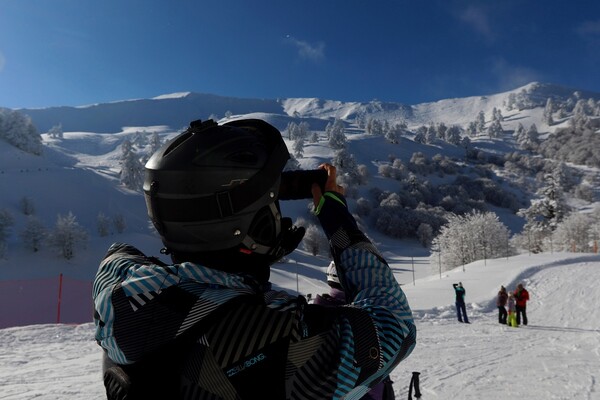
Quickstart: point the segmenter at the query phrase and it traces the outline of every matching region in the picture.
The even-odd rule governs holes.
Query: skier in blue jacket
[[[278,198],[282,172],[289,155],[279,131],[262,120],[239,120],[220,125],[210,121],[194,121],[187,130],[163,146],[146,164],[145,197],[149,215],[173,262],[167,265],[127,244],[113,244],[100,264],[93,286],[95,310],[96,340],[104,350],[104,381],[109,399],[166,398],[199,399],[358,399],[387,376],[414,349],[416,333],[411,311],[404,294],[384,259],[361,231],[348,210],[342,187],[336,184],[336,169],[327,163],[320,167],[328,172],[323,189],[314,183],[311,189],[316,214],[329,240],[331,253],[338,268],[340,282],[348,298],[348,305],[337,307],[309,305],[303,297],[272,289],[269,282],[270,266],[294,250],[303,237],[304,228],[292,226],[291,219],[281,216]]]
[[[457,318],[459,322],[469,323],[468,317],[466,312],[466,308],[465,299],[466,291],[463,286],[462,282],[458,282],[460,283],[454,284],[453,285],[455,292],[456,297],[455,302],[456,310],[457,314]]]

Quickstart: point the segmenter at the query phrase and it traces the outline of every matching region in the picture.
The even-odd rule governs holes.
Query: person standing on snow
[[[459,322],[470,323],[467,316],[466,309],[465,299],[466,291],[460,281],[458,284],[453,284],[456,296],[455,303],[456,308],[457,316]]]
[[[325,399],[334,398],[359,399],[386,377],[415,348],[416,329],[406,297],[384,258],[360,229],[348,209],[343,187],[337,184],[335,166],[322,164],[327,176],[323,189],[315,183],[311,189],[315,212],[327,237],[348,305],[334,308],[307,304],[305,297],[271,289],[270,266],[294,250],[303,238],[304,228],[293,226],[291,218],[282,217],[278,196],[284,166],[290,157],[279,130],[262,120],[234,120],[221,126],[213,121],[193,121],[188,129],[160,148],[147,162],[144,192],[148,214],[173,262],[168,265],[128,244],[114,243],[101,262],[93,286],[95,337],[104,352],[103,377],[108,399],[172,398],[191,399]]]
[[[329,293],[317,295],[313,301],[313,304],[335,307],[333,306],[342,306],[347,304],[346,295],[340,283],[336,267],[334,261],[331,261],[326,272],[327,283],[330,288]],[[377,385],[370,389],[368,393],[361,398],[361,400],[394,400],[395,397],[392,380],[387,376]]]
[[[521,325],[521,318],[522,316],[522,321],[525,326],[529,323],[528,322],[526,311],[526,304],[529,299],[529,293],[524,287],[522,283],[519,283],[514,293],[515,298],[516,302],[516,319],[517,325]]]
[[[499,323],[502,324],[507,324],[507,312],[506,307],[505,307],[508,299],[508,295],[505,287],[501,286],[499,293],[498,291],[497,300],[497,305],[499,313]]]
[[[507,304],[508,310],[507,325],[513,327],[518,327],[517,321],[516,318],[516,308],[515,303],[514,294],[515,293],[511,292],[508,295]]]

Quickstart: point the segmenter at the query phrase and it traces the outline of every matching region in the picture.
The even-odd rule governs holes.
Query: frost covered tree
[[[29,117],[19,112],[0,108],[0,138],[2,138],[14,146],[28,153],[39,155],[42,153],[42,141],[40,135]]]
[[[367,121],[366,127],[365,129],[368,134],[373,135],[383,135],[384,131],[384,126],[380,120],[370,117],[369,117]]]
[[[496,119],[492,121],[487,130],[487,133],[490,138],[500,138],[504,132],[504,131],[501,124],[499,120]]]
[[[36,252],[40,250],[47,236],[47,229],[39,219],[33,215],[29,215],[27,221],[26,225],[20,236],[23,243],[26,248],[33,252]]]
[[[317,143],[319,140],[319,135],[317,131],[313,131],[310,136],[309,141],[311,143]]]
[[[445,140],[446,139],[446,135],[448,128],[446,124],[442,122],[441,122],[436,125],[436,131],[437,137],[441,139],[441,140]]]
[[[63,138],[63,131],[62,124],[59,123],[59,124],[53,126],[47,133],[49,137],[54,138]]]
[[[384,136],[387,141],[391,143],[395,144],[399,143],[400,138],[402,135],[404,131],[405,127],[401,124],[393,124],[385,131]]]
[[[320,255],[325,255],[329,251],[329,247],[328,242],[326,237],[320,228],[313,224],[309,224],[306,228],[306,231],[302,241],[303,248],[314,256]]]
[[[157,151],[161,148],[162,144],[161,140],[157,132],[156,131],[152,132],[152,133],[150,137],[149,144],[149,148],[148,155],[151,156]]]
[[[415,133],[414,141],[418,143],[424,144],[427,143],[427,131],[428,131],[427,127],[423,125],[418,128],[417,129]]]
[[[523,140],[524,140],[525,130],[524,126],[520,123],[519,122],[516,128],[513,133],[513,136],[517,142],[518,143],[520,143],[522,139]]]
[[[538,147],[540,142],[539,139],[539,135],[536,124],[532,124],[527,131],[520,135],[522,136],[517,137],[517,141],[521,148],[525,150],[536,150]]]
[[[296,138],[298,129],[298,125],[294,122],[289,122],[287,126],[285,131],[287,132],[288,140],[293,140]]]
[[[296,136],[296,137],[293,144],[293,148],[294,154],[296,158],[302,158],[304,153],[305,139],[303,136]]]
[[[455,145],[460,145],[461,139],[461,129],[460,127],[456,125],[451,125],[447,130],[445,134],[444,140],[449,143]]]
[[[452,214],[448,219],[448,223],[442,226],[439,233],[432,241],[432,246],[440,251],[435,257],[441,257],[443,269],[448,270],[461,265],[484,259],[490,259],[507,256],[514,253],[509,244],[509,230],[499,219],[497,215],[491,212],[484,212],[475,211],[461,216]]]
[[[534,253],[551,250],[552,242],[552,233],[563,219],[568,210],[564,197],[563,188],[560,187],[559,181],[552,172],[544,175],[545,184],[538,192],[539,198],[532,200],[530,206],[525,209],[521,209],[516,213],[520,216],[525,218],[526,222],[521,235],[515,239],[519,246],[528,250]]]
[[[345,148],[347,144],[347,140],[344,126],[342,120],[336,119],[330,130],[329,135],[329,146],[333,149],[341,149]]]
[[[100,212],[97,217],[96,221],[98,234],[102,237],[109,235],[110,231],[110,222],[111,224],[110,218],[105,215],[104,213]]]
[[[476,122],[469,122],[466,129],[466,132],[468,136],[473,137],[477,136],[477,126]]]
[[[478,114],[475,122],[478,134],[479,133],[484,133],[485,131],[485,123],[486,123],[485,119],[485,115],[483,111],[480,111]]]
[[[49,233],[48,242],[50,246],[56,248],[62,257],[68,260],[74,258],[76,249],[80,246],[85,246],[88,239],[88,234],[78,223],[75,216],[70,212],[66,215],[58,215],[56,224],[53,231]]]
[[[554,102],[553,102],[552,98],[548,98],[543,112],[543,119],[546,124],[551,125],[554,123],[553,116],[553,114],[555,110]]]
[[[502,114],[501,110],[494,107],[492,113],[492,119],[501,122],[504,120],[504,116]]]
[[[14,219],[12,215],[9,211],[5,209],[1,209],[0,212],[0,258],[3,258],[5,256],[7,245],[7,240],[9,237],[11,228],[14,224]]]
[[[599,221],[594,219],[590,214],[576,213],[572,213],[559,224],[553,234],[553,238],[554,244],[559,251],[576,252],[593,252],[594,239],[598,239],[597,235],[600,230],[600,226]]]
[[[126,187],[133,190],[140,190],[143,184],[144,178],[144,167],[138,156],[133,149],[132,142],[125,138],[121,146],[122,153],[121,158],[121,163],[120,182]]]
[[[336,167],[339,172],[338,173],[341,179],[344,179],[346,184],[360,184],[361,178],[360,173],[359,175],[358,165],[353,155],[346,148],[336,151],[332,160],[332,164]]]
[[[425,137],[425,143],[428,144],[432,144],[436,142],[437,136],[437,129],[434,125],[430,125],[429,127],[428,125],[427,131]]]

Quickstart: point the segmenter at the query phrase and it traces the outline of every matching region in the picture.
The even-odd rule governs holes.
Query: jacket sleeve
[[[386,262],[375,247],[359,228],[355,220],[349,212],[345,198],[337,193],[326,191],[315,211],[328,238],[341,283],[345,291],[349,305],[342,308],[340,329],[342,347],[341,352],[339,386],[357,387],[358,393],[375,385],[391,372],[397,364],[411,353],[415,345],[416,331],[411,311],[404,293]]]

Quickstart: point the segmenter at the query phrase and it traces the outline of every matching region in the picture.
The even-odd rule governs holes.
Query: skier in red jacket
[[[516,317],[517,325],[521,325],[521,317],[522,315],[523,325],[527,325],[528,321],[526,313],[526,304],[529,299],[529,295],[528,291],[524,288],[523,284],[519,283],[514,293],[514,296],[516,300]]]

